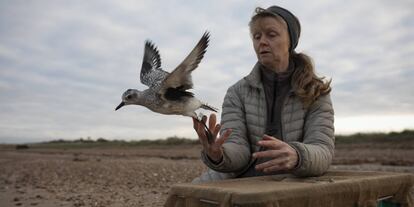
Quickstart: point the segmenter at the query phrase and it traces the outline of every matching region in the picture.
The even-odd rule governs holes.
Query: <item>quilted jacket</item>
[[[233,132],[223,145],[224,156],[222,161],[217,164],[213,163],[202,151],[202,161],[211,169],[193,181],[198,182],[237,177],[256,161],[251,157],[252,153],[259,151],[260,147],[256,144],[264,135],[266,124],[266,104],[265,95],[261,79],[259,64],[256,64],[251,73],[229,88],[223,102],[221,119],[222,131],[231,128]],[[322,175],[329,167],[333,157],[334,151],[334,112],[329,94],[321,96],[309,107],[305,109],[301,101],[292,90],[285,98],[281,116],[283,141],[286,142],[298,152],[299,158],[298,166],[291,173],[300,176],[315,176]]]

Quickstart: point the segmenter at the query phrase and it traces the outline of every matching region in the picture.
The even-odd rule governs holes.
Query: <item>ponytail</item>
[[[295,93],[302,101],[306,109],[315,101],[316,101],[319,96],[327,94],[331,91],[330,83],[331,85],[331,80],[327,81],[323,80],[326,78],[316,76],[313,63],[311,58],[307,55],[303,53],[298,53],[294,52],[290,55],[295,64],[295,71],[293,72],[292,79],[291,83]]]

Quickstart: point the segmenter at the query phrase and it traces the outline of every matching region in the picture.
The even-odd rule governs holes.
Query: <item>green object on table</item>
[[[379,207],[400,207],[401,205],[396,203],[390,202],[392,201],[384,200],[383,201],[379,201],[378,206]]]

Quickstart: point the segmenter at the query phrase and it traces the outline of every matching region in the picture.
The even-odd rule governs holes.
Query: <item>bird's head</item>
[[[135,89],[129,89],[125,91],[122,96],[122,101],[115,109],[115,111],[126,105],[137,104],[139,104],[139,98],[142,92]]]

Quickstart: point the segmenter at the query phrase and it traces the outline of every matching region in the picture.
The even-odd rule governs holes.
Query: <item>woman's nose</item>
[[[265,35],[261,36],[259,40],[259,44],[263,45],[267,45],[268,43],[267,39],[265,39],[267,38],[263,36]]]

